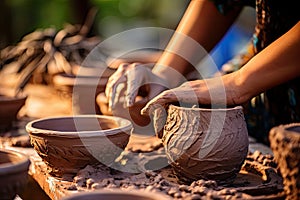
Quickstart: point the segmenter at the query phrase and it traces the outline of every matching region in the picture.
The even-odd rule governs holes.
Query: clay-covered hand
[[[128,64],[130,63],[125,63],[120,65],[115,73],[110,77],[106,86],[105,93],[108,99],[109,109],[113,109],[116,104],[125,96],[124,107],[129,107],[133,105],[139,92],[142,90],[142,96],[149,100],[167,88],[166,81],[157,76],[152,72],[150,68],[146,67],[142,64],[136,63]]]
[[[141,111],[141,115],[147,115],[154,114],[156,109],[166,109],[169,104],[176,102],[181,103],[196,104],[209,105],[211,104],[226,105],[228,96],[226,96],[225,91],[224,84],[220,77],[216,77],[211,79],[191,81],[183,83],[181,86],[168,90],[164,91],[160,94],[147,103],[147,104]]]

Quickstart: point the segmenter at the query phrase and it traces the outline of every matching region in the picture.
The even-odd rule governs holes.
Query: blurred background
[[[48,1],[32,0],[0,0],[0,7],[1,23],[0,36],[1,42],[0,47],[2,48],[9,44],[13,44],[20,40],[24,35],[41,28],[55,27],[57,29],[62,29],[65,23],[76,24],[82,24],[90,8],[95,7],[98,11],[94,22],[93,33],[105,38],[125,30],[136,27],[153,26],[163,27],[173,29],[175,28],[189,1],[185,0],[163,0],[159,1],[147,0],[65,0],[52,0]]]
[[[171,29],[175,29],[190,0],[162,0],[158,1],[148,0],[51,0],[47,1],[33,0],[0,0],[0,49],[10,45],[14,45],[22,39],[22,37],[38,29],[53,28],[60,30],[67,24],[83,24],[89,10],[93,7],[97,9],[97,13],[94,19],[93,25],[89,34],[95,35],[99,36],[102,40],[122,31],[138,27],[161,27]],[[229,58],[233,56],[249,39],[252,33],[255,20],[254,10],[250,8],[245,10],[235,25],[224,39],[222,43],[214,50],[214,58],[217,65],[220,66]]]

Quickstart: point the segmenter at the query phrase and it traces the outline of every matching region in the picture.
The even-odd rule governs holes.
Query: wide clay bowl
[[[225,184],[233,182],[239,172],[248,152],[248,135],[242,107],[238,106],[233,108],[212,108],[214,109],[179,107],[174,105],[170,105],[168,111],[166,123],[164,127],[162,140],[165,148],[167,157],[178,179],[182,182],[191,182],[200,179],[214,180],[220,184]]]
[[[59,177],[65,174],[73,174],[77,173],[79,169],[83,168],[88,164],[92,165],[100,162],[108,166],[111,165],[124,149],[128,143],[132,128],[131,121],[117,117],[97,115],[76,115],[74,116],[65,116],[39,119],[28,123],[26,129],[30,136],[32,145],[48,167],[48,172],[53,175]]]
[[[2,92],[1,90],[0,95],[0,132],[3,132],[8,130],[11,129],[14,120],[15,121],[17,119],[17,115],[19,111],[25,104],[27,97],[25,94],[20,94],[16,96],[14,96],[6,92]]]
[[[101,190],[89,192],[84,192],[71,195],[65,198],[62,199],[65,200],[97,200],[101,199],[110,200],[169,200],[171,199],[167,196],[163,194],[161,194],[157,192],[149,192],[132,190],[130,191],[123,191],[118,189],[110,190],[106,190]]]
[[[1,200],[14,199],[15,196],[23,191],[27,183],[28,179],[28,171],[30,163],[30,162],[29,158],[21,153],[10,150],[0,149],[0,198]]]
[[[284,190],[287,196],[286,200],[287,199],[300,199],[300,123],[294,123],[292,124],[282,125],[275,127],[271,129],[269,134],[270,146],[274,154],[274,157],[277,163],[282,176],[283,176]]]

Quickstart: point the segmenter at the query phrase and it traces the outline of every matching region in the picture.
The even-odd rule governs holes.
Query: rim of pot
[[[21,93],[16,96],[11,96],[4,93],[1,93],[0,91],[0,102],[16,102],[25,100],[25,99],[29,96],[24,93]]]
[[[29,134],[38,135],[43,135],[61,137],[90,137],[105,136],[112,135],[116,134],[120,132],[127,132],[132,130],[132,123],[128,120],[124,118],[114,116],[94,115],[71,115],[67,116],[63,116],[49,117],[34,120],[26,124],[26,130]],[[65,118],[71,119],[73,118],[76,122],[76,117],[77,119],[84,118],[94,118],[107,119],[115,121],[119,126],[115,128],[108,129],[102,130],[76,131],[66,131],[52,130],[50,126],[49,129],[43,129],[34,127],[34,124],[48,120],[58,119],[67,119]]]
[[[210,111],[208,112],[215,111],[227,111],[238,110],[243,109],[243,107],[239,105],[231,107],[221,108],[209,108],[193,107],[189,107],[179,106],[171,104],[169,105],[170,107],[179,108],[185,110],[189,110],[204,111]]]
[[[10,154],[18,157],[18,160],[16,161],[0,164],[0,175],[5,175],[28,170],[30,163],[29,157],[24,154],[23,153],[12,150],[4,149],[0,148],[0,153]]]

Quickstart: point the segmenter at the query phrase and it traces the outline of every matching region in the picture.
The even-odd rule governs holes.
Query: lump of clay
[[[172,166],[177,177],[182,182],[191,182],[199,179],[214,180],[219,184],[225,184],[233,182],[241,167],[248,153],[248,134],[242,108],[243,107],[239,106],[233,108],[219,109],[193,108],[179,107],[170,104],[166,123],[164,127],[162,140],[169,161]]]

